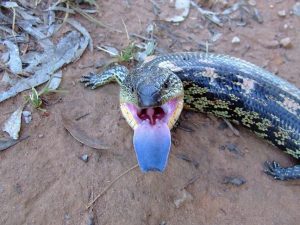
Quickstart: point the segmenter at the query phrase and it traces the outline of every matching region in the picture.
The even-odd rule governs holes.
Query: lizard
[[[226,55],[195,52],[182,52],[180,53],[172,53],[154,57],[141,63],[135,68],[131,70],[122,65],[112,67],[100,73],[92,73],[82,76],[80,81],[93,89],[111,82],[117,82],[120,86],[120,109],[127,122],[134,129],[133,144],[140,169],[144,172],[155,171],[162,172],[166,169],[171,146],[171,130],[178,119],[183,108],[199,112],[212,114],[225,119],[236,122],[249,129],[257,135],[298,160],[300,156],[300,90],[294,85],[266,70],[244,60]],[[265,172],[279,180],[300,179],[300,164],[285,168],[275,161],[265,161]]]

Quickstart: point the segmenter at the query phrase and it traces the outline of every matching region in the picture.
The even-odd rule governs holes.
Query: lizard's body
[[[269,142],[296,158],[300,158],[300,90],[286,81],[248,62],[229,56],[200,53],[176,53],[157,57],[140,65],[130,73],[124,66],[118,66],[104,72],[100,75],[94,74],[85,76],[81,79],[88,86],[95,88],[111,81],[116,80],[121,86],[120,96],[121,110],[127,121],[135,131],[134,144],[140,166],[144,171],[155,170],[162,171],[165,167],[167,160],[170,146],[169,135],[166,130],[166,126],[171,129],[179,116],[183,105],[183,98],[185,108],[207,113],[211,113],[219,117],[238,122]],[[281,168],[277,162],[267,163],[267,172],[278,179],[295,179],[300,178],[300,166]]]

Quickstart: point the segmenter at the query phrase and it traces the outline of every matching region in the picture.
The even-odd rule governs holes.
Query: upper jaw
[[[180,114],[183,107],[183,97],[179,96],[170,100],[164,104],[160,106],[156,107],[149,107],[141,108],[131,103],[121,103],[121,110],[125,118],[130,126],[134,129],[138,126],[143,123],[149,123],[154,126],[159,123],[166,123],[170,130],[177,120]]]

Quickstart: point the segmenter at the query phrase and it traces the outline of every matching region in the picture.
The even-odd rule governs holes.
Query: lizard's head
[[[154,171],[158,171],[162,172],[166,167],[171,144],[171,139],[170,130],[174,125],[179,117],[183,107],[183,100],[184,94],[182,82],[175,74],[168,70],[156,68],[147,71],[138,69],[129,74],[121,87],[120,96],[120,105],[122,113],[128,123],[134,130],[134,134],[133,143],[140,168],[143,172]]]

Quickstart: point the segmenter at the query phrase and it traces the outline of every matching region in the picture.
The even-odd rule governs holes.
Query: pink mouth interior
[[[149,123],[150,125],[155,126],[158,122],[159,121],[167,124],[172,114],[176,109],[177,104],[178,100],[177,99],[173,99],[160,107],[156,107],[152,108],[153,107],[148,108],[140,109],[136,106],[128,103],[127,106],[130,111],[137,122],[139,124],[140,124],[145,121]]]
[[[145,120],[149,120],[149,121],[151,125],[155,125],[158,120],[162,120],[166,115],[164,111],[161,107],[157,107],[153,108],[149,108],[143,109],[139,112],[138,111],[137,115],[140,119],[144,121]]]

